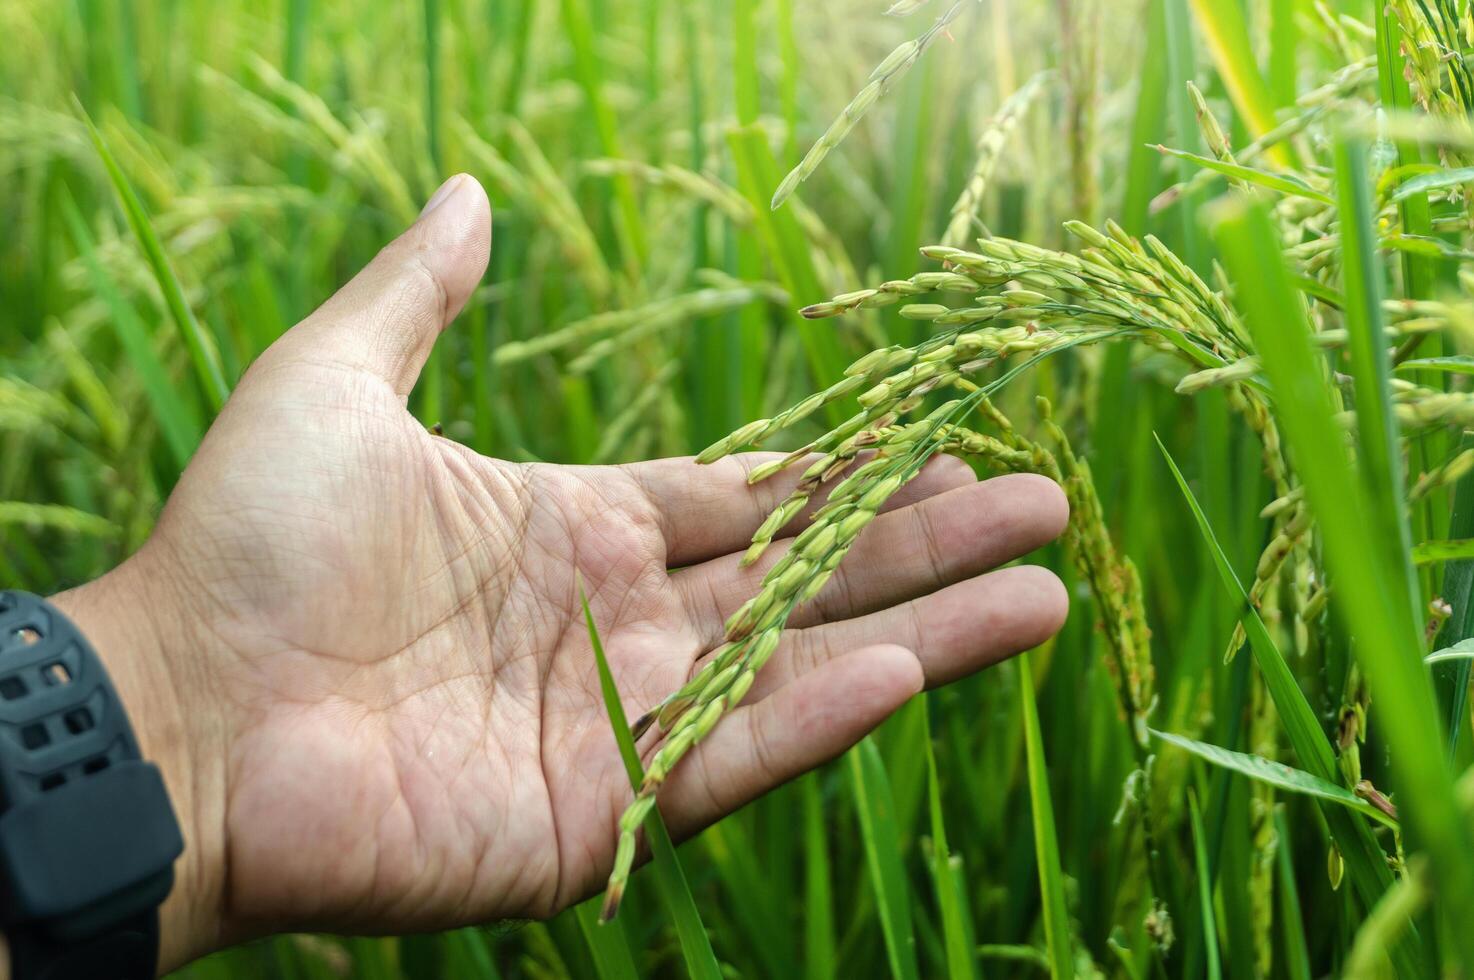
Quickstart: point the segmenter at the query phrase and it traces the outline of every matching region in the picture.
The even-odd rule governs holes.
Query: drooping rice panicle
[[[714,206],[731,221],[740,226],[748,226],[754,219],[754,208],[739,191],[712,174],[698,172],[670,163],[655,166],[640,161],[604,158],[586,161],[582,167],[587,174],[598,176],[628,175],[650,185],[680,191],[691,198]]]
[[[761,300],[780,303],[786,301],[786,294],[771,284],[734,283],[726,286],[701,289],[690,293],[653,300],[645,305],[595,314],[529,340],[508,342],[495,351],[492,361],[499,365],[508,365],[576,345],[584,347],[575,365],[580,361],[591,363],[606,355],[614,347],[691,320],[719,313]]]
[[[884,12],[886,16],[899,17],[907,16],[916,12],[927,5],[932,0],[897,0]]]
[[[946,422],[964,406],[958,399],[938,408],[927,418],[892,432],[880,446],[867,480],[836,486],[810,526],[794,539],[789,552],[764,575],[760,591],[730,616],[725,625],[725,643],[684,686],[632,726],[641,733],[658,720],[663,730],[663,740],[647,766],[643,784],[620,822],[620,837],[615,865],[609,879],[614,889],[627,879],[633,859],[635,835],[657,792],[676,765],[715,728],[722,718],[741,703],[757,675],[779,645],[782,631],[793,608],[817,596],[855,542],[890,497],[918,474],[929,458],[944,446],[950,429]]]
[[[975,162],[967,183],[951,210],[951,218],[942,238],[942,244],[962,248],[975,235],[977,215],[985,192],[1007,140],[1053,74],[1046,71],[1034,75],[1004,101],[992,118],[986,123],[975,147]]]
[[[919,37],[902,43],[874,69],[866,85],[850,102],[798,164],[780,183],[772,196],[771,207],[775,210],[817,169],[827,155],[835,149],[870,109],[914,64],[959,15],[970,0],[959,0],[939,17],[933,26]]]

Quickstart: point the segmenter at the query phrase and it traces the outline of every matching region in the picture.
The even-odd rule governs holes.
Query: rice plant
[[[139,547],[215,412],[252,359],[375,253],[447,171],[470,170],[492,191],[497,224],[491,271],[409,402],[418,418],[480,453],[527,462],[613,462],[692,454],[692,468],[757,448],[782,454],[750,471],[754,487],[789,475],[746,553],[753,590],[691,677],[629,723],[607,667],[602,690],[634,784],[607,892],[550,919],[399,938],[284,937],[225,951],[180,971],[186,977],[1062,976],[1464,976],[1474,973],[1474,937],[1457,919],[1474,901],[1474,742],[1465,736],[1474,630],[1474,274],[1472,13],[1455,0],[1222,0],[871,2],[580,0],[411,5],[20,3],[0,7],[13,52],[0,63],[0,210],[11,233],[0,241],[0,582],[43,593],[96,576]],[[920,696],[849,753],[675,848],[655,810],[666,781],[759,683],[792,619],[829,585],[886,504],[940,454],[964,458],[979,474],[1032,473],[1060,483],[1072,508],[1065,537],[1036,557],[1064,576],[1074,607],[1061,635],[1025,657]],[[604,655],[590,615],[590,659]]]

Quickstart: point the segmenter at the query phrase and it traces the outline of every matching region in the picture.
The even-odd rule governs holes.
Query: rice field
[[[414,417],[481,454],[519,462],[614,463],[688,454],[708,463],[755,446],[794,454],[753,477],[804,469],[748,552],[757,561],[781,525],[812,502],[824,509],[736,616],[709,665],[632,727],[662,731],[663,747],[630,773],[641,793],[609,838],[625,837],[611,890],[549,918],[402,937],[281,936],[217,953],[177,972],[185,978],[942,977],[1450,977],[1474,975],[1474,790],[1468,692],[1474,640],[1474,218],[1474,13],[1468,0],[843,0],[417,0],[413,2],[9,0],[0,19],[0,584],[45,594],[95,578],[140,547],[214,416],[248,365],[400,233],[447,174],[471,172],[490,192],[496,225],[490,269],[410,396]],[[1073,606],[1062,633],[1024,656],[915,698],[854,749],[675,847],[652,811],[661,780],[749,689],[792,612],[822,588],[876,512],[939,453],[962,457],[980,474],[1039,473],[1063,486],[1072,511],[1064,537],[1032,557],[1064,578]],[[630,730],[611,678],[603,691],[616,736]],[[627,866],[642,827],[655,862]]]

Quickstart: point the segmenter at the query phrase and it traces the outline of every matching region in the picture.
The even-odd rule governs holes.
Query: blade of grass
[[[473,927],[458,930],[447,934],[444,938],[446,966],[449,976],[473,976],[489,980],[500,980],[501,975],[492,956],[485,934],[479,929]]]
[[[601,980],[638,980],[639,975],[622,925],[618,920],[606,923],[599,922],[599,899],[595,897],[580,903],[575,910],[578,925],[585,939],[597,973]]]
[[[1269,0],[1269,40],[1270,44],[1268,84],[1275,104],[1281,107],[1292,105],[1295,101],[1300,39],[1300,29],[1297,17],[1300,0]]]
[[[531,39],[534,15],[539,6],[536,0],[512,0],[512,4],[517,10],[510,30],[511,38],[511,60],[501,97],[502,112],[507,115],[515,115],[519,110],[527,73],[526,68]]]
[[[1414,564],[1423,565],[1474,558],[1474,539],[1462,538],[1462,539],[1428,541],[1421,542],[1412,549],[1411,559]]]
[[[924,742],[927,771],[927,785],[932,845],[932,873],[941,915],[948,976],[954,980],[967,980],[978,976],[974,952],[963,917],[964,898],[952,869],[952,861],[947,839],[939,779],[929,724]],[[925,695],[921,695],[923,709],[926,704]]]
[[[848,754],[847,759],[871,883],[875,893],[890,971],[895,980],[920,980],[908,885],[900,851],[899,829],[895,820],[894,804],[880,753],[872,738],[867,737]]]
[[[1448,661],[1466,661],[1474,657],[1474,640],[1465,639],[1449,647],[1442,648],[1424,658],[1426,663],[1436,663]]]
[[[770,336],[767,312],[752,307],[727,318],[723,331],[725,344],[719,356],[728,368],[722,382],[730,389],[725,403],[736,416],[749,418],[763,410],[764,383],[776,344],[783,344],[787,338]],[[739,183],[746,177],[749,183],[741,191],[756,212],[759,225],[756,229],[739,229],[727,224],[724,229],[727,271],[741,278],[764,276],[763,250],[776,255],[777,236],[772,226],[763,224],[764,194],[752,167],[734,147],[733,161]],[[737,121],[744,126],[756,126],[760,114],[762,85],[757,54],[755,0],[738,0],[732,4],[732,80]],[[787,274],[787,262],[775,262]],[[742,420],[734,416],[734,425]]]
[[[1188,798],[1194,857],[1199,889],[1199,903],[1202,915],[1202,933],[1205,947],[1206,975],[1210,980],[1220,980],[1222,974],[1213,899],[1212,877],[1204,840],[1204,833],[1196,793],[1189,788]],[[1243,950],[1241,955],[1248,955],[1248,950]]]
[[[1336,605],[1356,639],[1354,651],[1374,695],[1373,706],[1396,763],[1393,782],[1405,793],[1406,820],[1415,840],[1429,851],[1439,888],[1452,907],[1474,907],[1474,867],[1466,859],[1474,849],[1468,826],[1459,815],[1445,754],[1429,750],[1444,743],[1428,674],[1419,654],[1423,639],[1407,602],[1407,579],[1402,567],[1386,568],[1381,559],[1394,548],[1386,543],[1367,548],[1365,537],[1385,527],[1388,521],[1373,521],[1363,486],[1347,464],[1324,372],[1311,343],[1310,328],[1284,267],[1274,226],[1261,204],[1242,200],[1224,205],[1218,216],[1218,237],[1228,270],[1237,282],[1254,284],[1237,296],[1275,394],[1276,413],[1322,530],[1326,557],[1339,596]],[[1451,939],[1465,964],[1474,965],[1474,932],[1463,930]]]
[[[704,980],[720,980],[722,975],[672,842],[656,807],[652,809],[643,826],[650,846],[665,908],[675,925],[686,968],[690,976]],[[601,690],[615,738],[633,788],[637,790],[645,775],[606,655],[583,588],[578,584],[580,602],[597,665]]]
[[[1409,921],[1427,905],[1431,898],[1424,867],[1415,867],[1393,887],[1373,911],[1357,934],[1346,962],[1344,976],[1358,980],[1367,980],[1388,976],[1386,950],[1401,934]]]
[[[1406,590],[1385,596],[1392,606],[1383,617],[1400,624],[1405,638],[1418,637],[1418,581],[1407,558],[1411,537],[1406,521],[1401,452],[1388,387],[1390,372],[1382,313],[1382,270],[1376,254],[1376,219],[1366,167],[1367,147],[1358,140],[1340,140],[1334,151],[1338,208],[1341,218],[1345,319],[1349,337],[1348,348],[1354,382],[1360,470],[1363,477],[1369,516],[1380,525],[1370,542],[1380,546],[1384,570],[1401,570]]]
[[[1074,976],[1073,954],[1054,814],[1032,677],[1027,653],[1017,657],[1018,685],[1024,730],[1029,792],[1034,829],[1035,849],[1049,967],[1054,977]]]
[[[1176,141],[1185,146],[1202,138],[1187,86],[1196,76],[1196,54],[1191,27],[1191,15],[1188,8],[1189,0],[1162,0],[1166,46],[1168,104]],[[1181,238],[1177,245],[1185,262],[1194,269],[1203,270],[1207,249],[1204,232],[1198,219],[1203,191],[1190,191],[1179,198],[1177,207]],[[1189,180],[1194,173],[1184,161],[1177,171],[1176,178],[1180,182]]]
[[[1452,648],[1474,636],[1474,568],[1474,560],[1458,560],[1445,567],[1442,594],[1451,607],[1451,614],[1436,639],[1436,645],[1441,648]],[[1467,659],[1435,669],[1433,673],[1440,705],[1448,730],[1448,754],[1451,762],[1455,760],[1466,713],[1471,664]],[[1465,476],[1456,486],[1449,534],[1459,537],[1474,537],[1474,481]],[[1474,437],[1466,435],[1460,448],[1467,449],[1474,445]]]
[[[1383,4],[1373,14],[1376,30],[1379,91],[1383,107],[1390,112],[1408,111],[1414,108],[1405,71],[1401,32],[1393,14]],[[1441,173],[1450,174],[1458,172],[1440,170],[1424,178],[1414,178],[1399,187],[1396,195],[1404,233],[1426,237],[1433,233],[1427,191],[1435,187],[1424,185],[1428,178]],[[1436,279],[1436,264],[1427,257],[1404,253],[1402,257],[1407,299],[1426,299],[1432,297]],[[1398,166],[1416,170],[1423,163],[1422,150],[1416,141],[1405,139],[1395,142]]]
[[[1313,188],[1301,178],[1291,173],[1277,173],[1205,156],[1187,151],[1160,145],[1155,148],[1161,153],[1190,163],[1196,166],[1285,195],[1304,198],[1328,205],[1335,203],[1330,196]]]
[[[211,409],[218,414],[229,395],[229,388],[223,374],[214,342],[198,323],[185,298],[183,288],[174,272],[145,208],[93,122],[78,103],[76,109],[85,125],[95,150],[103,164],[126,219],[140,245],[173,320],[190,354],[197,375]]]
[[[443,180],[445,171],[441,130],[441,95],[440,0],[422,0],[423,26],[424,102],[426,149],[433,173]],[[428,425],[439,424],[446,416],[446,343],[444,339],[433,347],[416,386],[420,419]]]
[[[582,87],[603,156],[616,159],[623,159],[617,118],[604,93],[603,63],[597,47],[597,36],[592,24],[587,0],[562,0],[563,23],[574,52],[576,74]],[[613,178],[618,213],[616,224],[626,268],[633,281],[644,267],[649,250],[642,214],[630,174],[618,173]]]
[[[798,142],[799,104],[799,89],[801,56],[794,25],[794,0],[776,0],[774,13],[777,21],[778,45],[782,67],[779,85],[779,103],[786,130],[783,155],[783,159],[798,159],[800,150]],[[755,118],[739,118],[742,123],[756,122]]]
[[[836,958],[833,919],[833,902],[828,844],[818,772],[812,773],[801,780],[803,807],[805,865],[805,925],[804,976],[813,980],[828,980],[836,975]]]
[[[932,241],[938,230],[928,227],[937,181],[930,167],[936,154],[937,102],[934,96],[937,78],[937,61],[925,58],[901,83],[894,150],[895,156],[890,212],[894,217],[887,236],[889,248],[884,267],[900,275],[909,275],[919,267],[917,248],[925,241]],[[889,334],[918,341],[924,333],[923,325],[904,320],[894,309],[883,311]]]
[[[1259,756],[1234,751],[1178,735],[1151,729],[1152,735],[1184,750],[1211,764],[1236,772],[1250,779],[1266,783],[1280,789],[1337,803],[1362,815],[1393,827],[1397,827],[1397,820],[1377,809],[1340,784],[1322,779],[1314,775]]]
[[[1133,118],[1121,208],[1122,224],[1132,235],[1141,236],[1147,232],[1149,203],[1159,190],[1161,169],[1158,156],[1151,147],[1166,138],[1162,128],[1167,106],[1167,83],[1169,60],[1161,56],[1166,44],[1166,24],[1162,0],[1154,0],[1145,7],[1147,41],[1143,48],[1136,105]]]
[[[150,407],[179,473],[183,471],[200,442],[203,430],[194,406],[184,399],[157,356],[146,327],[133,308],[120,294],[99,261],[90,231],[70,195],[63,195],[61,204],[62,212],[76,248],[90,277],[92,287],[110,311],[108,320],[133,369],[138,375]]]
[[[783,916],[784,907],[775,901],[757,900],[771,884],[773,876],[763,873],[764,869],[751,859],[755,851],[754,841],[743,824],[737,821],[723,821],[708,829],[703,836],[701,842],[728,899],[731,920],[737,928],[729,933],[752,954],[761,975],[779,980],[798,974],[794,968],[796,945],[792,921]]]
[[[1391,200],[1399,203],[1411,197],[1425,195],[1431,191],[1439,191],[1474,182],[1474,166],[1448,169],[1439,168],[1431,171],[1418,173],[1406,180],[1399,183],[1391,196]]]
[[[1279,896],[1277,920],[1280,926],[1285,972],[1290,980],[1312,980],[1312,972],[1298,889],[1295,879],[1291,850],[1292,841],[1282,805],[1276,807],[1275,820],[1277,843],[1275,859]]]
[[[1415,370],[1466,375],[1474,375],[1474,356],[1466,355],[1452,355],[1448,356],[1421,358],[1404,361],[1395,366],[1397,370]]]
[[[1405,71],[1400,25],[1385,4],[1373,13],[1376,31],[1379,92],[1383,108],[1390,112],[1403,112],[1414,108]],[[1430,300],[1434,295],[1439,262],[1435,256],[1405,249],[1400,254],[1405,300]],[[1427,193],[1414,190],[1405,194],[1399,187],[1398,210],[1404,236],[1428,239],[1432,234],[1431,210]],[[1415,473],[1427,468],[1429,459],[1441,458],[1448,445],[1448,435],[1437,429],[1409,442],[1409,462]],[[1421,501],[1412,506],[1413,531],[1419,539],[1434,536],[1443,516],[1435,511],[1433,501]],[[1423,149],[1415,140],[1404,139],[1395,141],[1398,166],[1413,171],[1423,169]],[[1399,350],[1400,358],[1425,348],[1436,355],[1444,352],[1442,337],[1416,337]],[[1438,585],[1435,570],[1426,569],[1412,579],[1422,593],[1414,595],[1415,606],[1422,606],[1418,598],[1431,599]],[[1338,172],[1342,154],[1358,158],[1350,162],[1364,169],[1365,153],[1355,145],[1337,148]],[[1444,377],[1418,379],[1437,387],[1446,387],[1449,379]],[[1366,174],[1355,175],[1364,182]]]
[[[1244,10],[1238,0],[1190,0],[1221,79],[1235,108],[1253,137],[1258,138],[1276,127],[1275,102],[1258,69],[1244,18]],[[1277,143],[1268,148],[1266,155],[1281,169],[1291,169],[1296,161],[1286,143]]]
[[[758,70],[756,3],[752,0],[738,0],[733,5],[733,64],[739,126],[726,135],[737,174],[738,187],[754,208],[759,241],[789,295],[801,303],[810,295],[820,296],[824,293],[810,246],[791,208],[775,212],[768,206],[771,190],[780,180],[778,164],[764,130],[758,122],[761,106],[761,80]],[[811,330],[796,316],[792,329],[799,333],[815,379],[832,378],[843,369],[845,360],[832,330]],[[837,424],[846,416],[839,404],[825,410],[831,424]]]

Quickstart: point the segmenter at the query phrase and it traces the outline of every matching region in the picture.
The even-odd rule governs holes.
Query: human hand
[[[749,454],[703,468],[681,459],[608,467],[508,464],[429,433],[406,410],[406,399],[437,337],[475,289],[488,261],[491,209],[479,184],[464,174],[445,183],[417,222],[336,295],[264,353],[243,378],[171,497],[154,534],[137,555],[95,583],[56,598],[106,660],[147,755],[162,767],[188,840],[175,892],[164,908],[164,970],[228,943],[283,929],[405,932],[501,918],[547,916],[599,888],[613,861],[617,818],[632,796],[609,726],[575,585],[581,575],[621,694],[634,717],[681,685],[783,549],[780,541],[755,568],[737,565],[752,533],[797,477],[746,485],[745,471],[772,454]],[[795,613],[783,643],[743,704],[671,775],[659,803],[674,834],[687,836],[776,785],[842,752],[924,686],[946,683],[1043,641],[1062,624],[1067,600],[1056,577],[1034,566],[988,571],[1055,538],[1068,516],[1063,494],[1050,480],[1021,474],[978,483],[962,462],[940,457],[890,502],[819,597]]]

